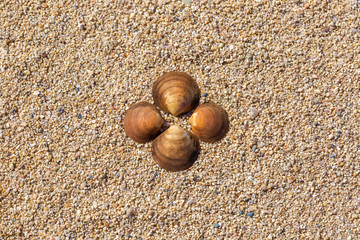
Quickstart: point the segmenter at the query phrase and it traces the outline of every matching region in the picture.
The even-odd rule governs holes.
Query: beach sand
[[[20,1],[2,0],[0,7],[0,239],[360,239],[360,99],[360,5],[355,1],[134,1],[95,0],[91,1]],[[139,101],[153,102],[151,91],[154,81],[165,72],[174,70],[186,72],[194,77],[201,90],[201,103],[212,101],[222,106],[229,113],[230,129],[223,141],[210,144],[201,142],[201,153],[191,169],[179,172],[166,172],[152,160],[151,143],[137,144],[124,134],[123,119],[128,108]],[[189,114],[178,118],[161,112],[166,120],[190,131]]]

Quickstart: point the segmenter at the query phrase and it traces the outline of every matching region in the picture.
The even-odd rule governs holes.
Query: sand
[[[360,72],[360,7],[358,1],[147,1],[54,1],[17,1],[3,0],[0,6],[0,239],[360,239],[360,122],[359,78]],[[152,83],[162,74],[171,70],[183,71],[194,77],[202,91],[201,103],[211,101],[221,105],[230,115],[230,131],[222,141],[213,144],[201,143],[201,154],[191,169],[174,173],[163,170],[151,158],[151,143],[137,144],[125,135],[122,122],[127,109],[138,101],[153,101],[151,94]],[[187,114],[179,118],[162,113],[169,122],[190,130]]]

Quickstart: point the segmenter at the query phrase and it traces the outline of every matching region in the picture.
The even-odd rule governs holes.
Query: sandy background
[[[360,239],[360,138],[360,104],[359,100],[360,50],[360,7],[356,1],[119,1],[44,1],[2,0],[0,4],[0,239]],[[229,133],[220,143],[201,144],[202,152],[192,169],[176,173],[165,172],[155,164],[151,156],[151,144],[137,144],[125,136],[122,123],[125,112],[133,104],[141,100],[152,102],[151,85],[162,73],[171,70],[185,71],[195,78],[205,96],[200,102],[212,101],[223,106],[229,114],[231,122]],[[164,114],[165,119],[189,129],[188,116],[178,119]],[[260,112],[256,118],[250,119],[249,110],[253,107]]]

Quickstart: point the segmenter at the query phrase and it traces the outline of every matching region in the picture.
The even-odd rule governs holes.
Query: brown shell
[[[195,162],[197,158],[200,151],[200,147],[199,140],[190,132],[183,129],[177,125],[173,125],[160,135],[153,141],[152,148],[152,155],[156,163],[157,163],[163,168],[169,171],[179,171],[187,169]]]
[[[147,102],[139,102],[128,109],[124,119],[124,128],[127,135],[133,140],[139,143],[145,143],[150,141],[157,137],[164,122],[164,120],[161,116],[155,105],[151,104]]]
[[[217,141],[221,139],[225,136],[229,129],[229,122],[228,115],[224,109],[220,106],[216,104],[212,103],[206,103],[197,107],[197,108],[192,115],[189,120],[193,131],[196,136],[202,141],[212,143]]]
[[[197,84],[193,78],[189,75],[185,73],[173,71],[164,74],[154,83],[152,91],[153,96],[155,104],[161,109],[174,115],[175,116],[190,111],[196,107],[199,103],[200,95],[200,90]]]

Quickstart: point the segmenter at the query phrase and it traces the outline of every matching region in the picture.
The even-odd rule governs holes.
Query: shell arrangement
[[[229,129],[229,122],[228,115],[222,107],[214,103],[209,102],[199,105],[200,95],[200,90],[195,80],[189,74],[174,71],[163,74],[153,85],[152,93],[155,105],[147,102],[140,102],[130,107],[127,112],[124,119],[124,128],[127,135],[136,142],[140,143],[144,143],[152,141],[152,155],[155,162],[161,167],[169,171],[179,171],[187,169],[195,162],[200,152],[200,145],[199,140],[206,142],[211,143],[221,140],[227,133]],[[170,126],[167,130],[161,132],[165,122],[156,106],[162,110],[176,116],[180,114],[195,110],[189,119],[193,133],[186,130],[177,125]]]

